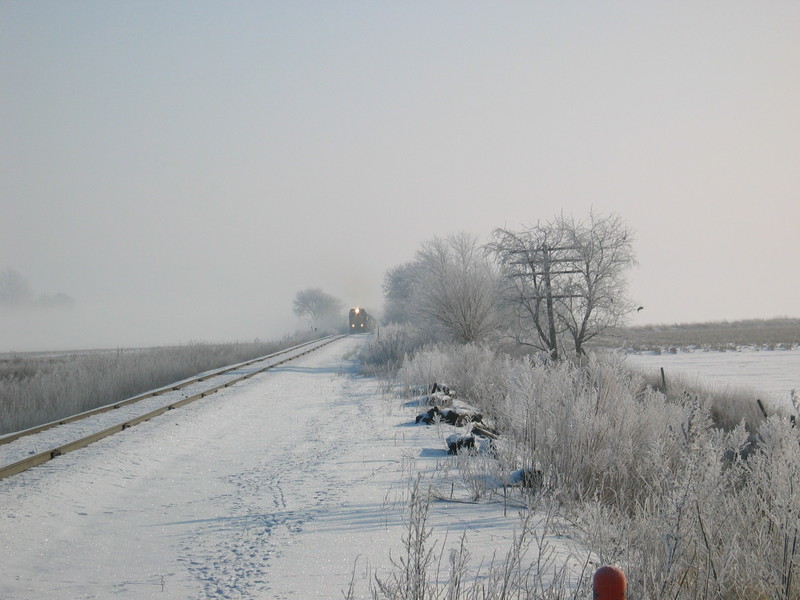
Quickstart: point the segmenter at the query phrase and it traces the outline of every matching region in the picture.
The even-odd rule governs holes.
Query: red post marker
[[[596,571],[593,578],[593,594],[594,600],[625,600],[627,591],[627,582],[624,573],[619,568],[612,566],[603,566]]]

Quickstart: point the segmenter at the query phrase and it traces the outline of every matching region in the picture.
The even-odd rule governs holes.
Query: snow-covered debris
[[[459,453],[460,451],[465,450],[473,452],[476,451],[475,437],[470,435],[454,434],[447,437],[446,442],[448,449],[448,454],[454,455]]]
[[[530,488],[537,488],[541,487],[543,479],[543,475],[541,471],[537,469],[519,469],[509,474],[507,481],[507,485],[512,486],[516,486]]]
[[[441,384],[434,382],[430,389],[430,393],[433,394],[439,393],[444,394],[453,398],[457,396],[456,392],[450,386],[446,384]]]
[[[464,426],[470,423],[480,423],[484,417],[479,413],[461,409],[449,408],[441,408],[438,406],[434,406],[426,412],[417,415],[416,419],[416,423],[432,424],[438,420],[455,426]]]
[[[499,438],[499,433],[496,429],[489,426],[481,422],[482,423],[473,423],[471,429],[472,433],[476,435],[494,440]]]
[[[494,440],[486,438],[482,438],[474,435],[470,432],[466,433],[454,433],[446,438],[446,443],[448,450],[448,454],[454,455],[465,450],[472,454],[490,454],[494,455],[496,451]]]
[[[431,386],[421,386],[415,389],[417,396],[414,403],[422,406],[426,405],[431,406],[451,406],[454,400],[457,396],[456,391],[446,384],[439,384],[434,382]]]

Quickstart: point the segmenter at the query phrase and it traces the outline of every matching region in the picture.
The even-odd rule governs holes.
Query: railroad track
[[[6,478],[46,462],[66,453],[85,447],[90,444],[171,410],[198,400],[269,369],[273,368],[310,353],[343,337],[338,335],[311,341],[265,356],[212,371],[114,403],[59,420],[19,432],[0,437],[0,479]]]

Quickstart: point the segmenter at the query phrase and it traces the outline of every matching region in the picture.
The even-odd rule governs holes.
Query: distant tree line
[[[7,308],[69,308],[75,305],[75,299],[63,292],[51,294],[47,293],[35,294],[27,280],[15,269],[9,267],[0,272],[0,307]]]

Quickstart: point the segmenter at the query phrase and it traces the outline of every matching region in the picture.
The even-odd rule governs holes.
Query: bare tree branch
[[[517,336],[526,343],[547,351],[553,359],[558,358],[561,349],[567,344],[577,354],[583,354],[585,344],[607,328],[618,324],[634,307],[627,297],[626,270],[636,263],[632,247],[633,236],[617,215],[599,216],[591,212],[587,221],[577,221],[571,217],[560,216],[548,223],[536,225],[518,233],[504,229],[495,230],[490,248],[498,259],[503,276],[505,301],[512,309],[522,326]]]

